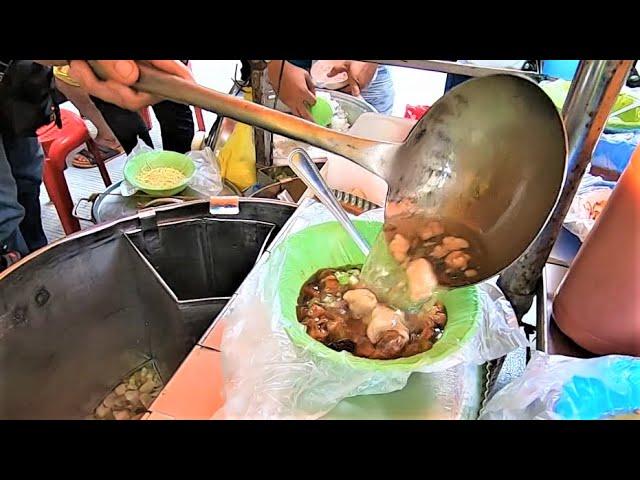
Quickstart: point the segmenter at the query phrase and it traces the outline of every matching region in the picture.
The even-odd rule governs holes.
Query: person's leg
[[[30,252],[34,251],[44,246],[48,243],[42,224],[40,200],[40,188],[42,181],[42,175],[44,155],[41,147],[36,137],[21,137],[13,139],[4,138],[5,150],[17,188],[17,200],[24,209],[25,213],[20,225],[20,230]]]
[[[18,201],[18,192],[15,180],[13,176],[6,152],[2,135],[0,135],[0,256],[4,255],[12,251],[17,251],[23,255],[28,254],[28,249],[22,237],[19,227],[24,217],[25,210]]]
[[[174,151],[180,153],[185,153],[191,150],[191,145],[194,134],[194,123],[191,109],[189,106],[169,101],[163,101],[154,105],[153,109],[161,128],[161,135],[164,150]]]
[[[444,92],[444,94],[456,86],[473,77],[463,75],[453,74],[447,74]]]
[[[95,97],[90,97],[93,102],[99,111],[127,154],[129,154],[138,143],[138,137],[142,140],[149,146],[153,148],[153,144],[146,125],[138,112],[131,111],[123,109],[117,106],[103,101]]]
[[[446,93],[453,88],[458,85],[471,78],[471,77],[463,75],[455,74],[447,74],[445,84],[444,93]],[[447,61],[453,62],[457,62],[459,60],[453,59],[447,59]]]
[[[95,141],[98,145],[116,149],[120,146],[118,141],[108,124],[87,93],[80,88],[69,84],[57,78],[55,80],[57,89],[77,108],[81,115],[90,120],[97,129],[97,134]]]
[[[390,70],[385,66],[380,66],[377,70],[375,77],[367,87],[363,90],[361,94],[365,101],[372,105],[380,113],[386,115],[392,115],[395,98],[393,81]]]

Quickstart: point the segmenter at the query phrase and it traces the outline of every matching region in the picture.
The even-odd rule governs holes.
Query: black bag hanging
[[[54,121],[61,129],[61,124],[58,106],[53,100],[54,82],[52,69],[29,60],[13,60],[9,64],[0,82],[0,134],[17,137],[26,137],[35,136],[37,129]]]

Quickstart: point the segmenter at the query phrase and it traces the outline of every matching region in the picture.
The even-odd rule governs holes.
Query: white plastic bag
[[[589,359],[580,359],[535,352],[523,375],[502,389],[487,403],[480,416],[480,420],[532,420],[539,419],[593,420],[615,415],[629,415],[640,408],[640,359],[628,356],[613,355]]]
[[[612,192],[615,183],[606,181],[599,177],[593,176],[587,173],[583,178],[565,219],[563,224],[566,229],[575,235],[583,242],[591,231],[596,221],[594,208],[598,208],[598,204],[603,201],[605,205]]]
[[[223,182],[220,173],[220,168],[213,152],[208,146],[204,150],[190,151],[185,154],[193,160],[196,167],[196,170],[188,186],[200,194],[204,197],[217,195],[223,190]],[[138,143],[128,155],[125,164],[131,159],[142,153],[150,152],[155,150],[138,138]],[[126,197],[134,195],[138,190],[124,178],[120,187],[121,194]]]
[[[477,317],[478,326],[472,337],[453,354],[438,362],[425,365],[394,367],[389,365],[375,370],[359,368],[347,352],[341,352],[342,361],[329,360],[295,345],[283,326],[285,321],[281,315],[278,280],[286,249],[274,246],[260,260],[239,289],[236,297],[219,320],[226,325],[221,345],[226,402],[213,418],[242,419],[316,419],[327,413],[344,398],[358,395],[386,393],[402,389],[413,371],[436,372],[467,362],[480,364],[499,357],[527,343],[524,335],[520,330],[510,306],[495,288],[484,284],[480,290],[482,314]],[[280,239],[310,226],[334,220],[325,207],[311,200],[306,200],[293,216]],[[333,239],[326,247],[338,251],[343,247]],[[368,219],[382,218],[382,210],[367,214]]]

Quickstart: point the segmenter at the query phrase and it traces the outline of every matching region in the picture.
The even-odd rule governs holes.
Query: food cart
[[[153,397],[138,419],[211,419],[224,403],[223,337],[227,320],[238,304],[238,289],[288,236],[295,223],[298,204],[290,201],[232,196],[222,207],[210,200],[192,200],[137,212],[56,241],[0,274],[0,352],[6,360],[3,367],[7,395],[0,398],[0,418],[88,418],[111,390],[140,377],[141,368],[153,373]],[[562,229],[562,223],[615,97],[631,64],[626,61],[584,61],[580,66],[563,111],[569,146],[569,168],[560,198],[548,223],[531,248],[497,280],[522,323],[534,326],[536,348],[546,353],[580,356],[588,355],[555,327],[550,308],[551,297],[580,246],[575,238]],[[502,357],[483,364],[462,363],[442,372],[413,374],[404,388],[387,394],[352,396],[343,400],[323,418],[429,418],[476,419],[489,398],[524,371],[528,359],[527,348],[521,347]],[[403,65],[481,76],[500,71],[433,61],[401,61]],[[214,149],[222,145],[227,124],[224,117],[210,137]],[[373,180],[368,197],[373,206],[384,204],[384,192],[380,193]],[[302,206],[312,202],[308,193],[299,199]],[[147,376],[134,387],[141,393]],[[379,61],[395,65],[399,61]],[[322,170],[327,177],[330,166]]]

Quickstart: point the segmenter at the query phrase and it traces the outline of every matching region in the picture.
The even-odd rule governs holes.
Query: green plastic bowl
[[[480,323],[481,309],[478,290],[475,286],[451,290],[438,297],[447,309],[448,320],[442,336],[429,351],[409,357],[390,360],[375,360],[355,356],[346,351],[338,352],[329,348],[308,335],[304,326],[298,320],[296,314],[297,301],[303,284],[321,268],[336,267],[364,263],[365,257],[341,226],[336,222],[328,222],[304,229],[285,240],[277,249],[286,249],[280,252],[285,253],[278,286],[283,326],[294,345],[311,353],[315,360],[324,364],[347,366],[360,370],[377,371],[395,370],[400,371],[413,371],[420,367],[443,360],[459,350],[472,338]],[[357,220],[353,223],[371,245],[382,228],[382,223]]]
[[[186,155],[170,151],[153,151],[139,154],[129,160],[124,167],[124,176],[127,181],[136,188],[153,197],[169,197],[177,194],[185,189],[195,173],[196,169],[193,160]],[[148,167],[154,168],[163,167],[169,167],[177,169],[185,175],[185,179],[177,185],[169,189],[157,189],[140,183],[136,178],[139,173],[142,169]]]

